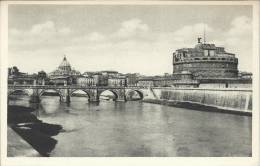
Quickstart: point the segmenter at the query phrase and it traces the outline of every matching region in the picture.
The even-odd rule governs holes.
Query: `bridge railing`
[[[12,89],[15,88],[21,88],[26,89],[24,88],[37,89],[87,89],[85,88],[90,89],[132,89],[130,88],[137,89],[142,89],[147,88],[149,87],[141,86],[89,86],[73,85],[69,85],[65,86],[61,85],[8,85],[8,88]]]
[[[248,91],[252,92],[252,89],[250,88],[205,88],[195,87],[197,88],[189,87],[182,87],[184,88],[178,87],[158,87],[140,86],[88,86],[70,85],[66,86],[56,85],[8,85],[8,89],[150,89],[150,88],[154,89],[173,90],[197,90],[216,91]]]

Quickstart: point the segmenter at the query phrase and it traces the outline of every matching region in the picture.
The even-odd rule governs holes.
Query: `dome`
[[[67,71],[71,71],[71,67],[69,62],[67,61],[66,56],[64,56],[63,60],[59,66],[58,69],[60,70]]]
[[[58,76],[75,76],[80,75],[80,72],[76,70],[72,69],[70,63],[68,62],[66,57],[64,55],[64,57],[61,63],[56,70],[55,70],[48,75],[55,77]]]

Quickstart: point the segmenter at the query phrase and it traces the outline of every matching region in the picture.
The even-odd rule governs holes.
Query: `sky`
[[[172,54],[177,49],[185,47],[194,47],[197,43],[197,37],[203,37],[203,29],[205,29],[207,43],[213,43],[217,46],[224,46],[227,52],[235,53],[239,61],[239,70],[252,72],[252,6],[234,6],[230,5],[226,6],[172,5],[94,5],[9,5],[8,18],[8,60],[9,66],[17,66],[22,72],[33,73],[43,70],[48,73],[57,68],[65,55],[73,68],[81,72],[89,71],[114,70],[124,73],[139,73],[147,75],[161,75],[165,73],[172,73]]]

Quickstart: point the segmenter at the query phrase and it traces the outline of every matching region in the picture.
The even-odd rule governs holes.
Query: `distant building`
[[[138,85],[146,86],[163,87],[194,87],[194,88],[199,86],[199,82],[198,80],[194,80],[192,75],[191,73],[186,71],[182,71],[181,73],[173,75],[170,75],[166,74],[162,76],[144,77],[139,79],[138,81]]]
[[[119,75],[120,75],[120,73],[116,71],[110,70],[103,70],[105,71],[100,71],[101,74],[105,76],[111,77],[115,77]]]
[[[95,80],[94,81],[95,86],[126,86],[126,76],[116,71],[109,70],[105,70],[103,71],[97,71],[93,72],[89,71],[83,73],[83,76],[87,77],[91,77]]]
[[[94,82],[94,85],[97,86],[107,86],[108,84],[108,75],[103,73],[102,75],[102,72],[98,71],[92,72],[94,71],[86,71],[88,72],[84,72],[83,75],[84,77],[93,78]]]
[[[76,84],[77,77],[81,75],[80,72],[73,69],[71,67],[70,63],[68,62],[66,57],[64,55],[64,57],[61,63],[56,70],[55,70],[48,75],[51,83],[56,84],[68,84],[68,85],[72,84]]]
[[[101,76],[101,73],[96,71],[87,71],[82,74],[82,75],[86,77],[91,77],[95,75],[100,74]]]
[[[119,75],[117,76],[112,76],[108,77],[108,86],[126,86],[126,77],[123,75]]]
[[[152,77],[142,77],[138,79],[138,81],[137,86],[152,87],[154,87],[154,78]]]
[[[127,73],[129,74],[125,74],[126,78],[126,82],[127,86],[137,86],[138,80],[138,78],[139,74],[135,73]]]
[[[17,85],[31,85],[36,84],[37,76],[36,74],[23,74],[21,75],[17,75],[19,76],[12,75],[8,77],[8,84]]]
[[[77,85],[84,86],[95,86],[96,84],[95,79],[93,77],[89,76],[85,77],[87,76],[78,76],[77,79]]]
[[[16,66],[8,68],[8,84],[11,85],[31,85],[35,83],[36,85],[37,75],[38,74],[31,74],[20,72],[18,68]]]

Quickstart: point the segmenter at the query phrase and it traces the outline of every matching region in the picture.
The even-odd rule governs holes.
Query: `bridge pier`
[[[30,97],[30,98],[29,102],[34,103],[39,103],[40,101],[39,92],[38,94],[38,89],[33,89],[32,94]],[[35,85],[35,80],[34,83]]]
[[[70,101],[70,95],[69,91],[71,90],[68,89],[62,89],[61,92],[60,101],[66,103],[70,103],[71,99]]]
[[[99,103],[99,93],[98,89],[92,89],[89,91],[90,95],[89,102],[94,103]]]
[[[125,89],[121,89],[117,91],[117,97],[116,101],[119,102],[126,102],[127,101],[126,98],[125,93]]]
[[[39,95],[32,95],[30,98],[30,102],[33,103],[39,103],[40,102],[40,98]]]

